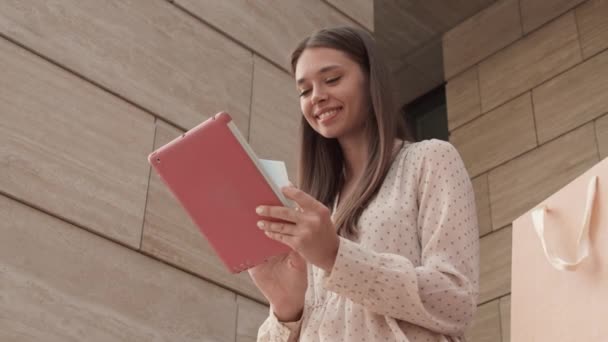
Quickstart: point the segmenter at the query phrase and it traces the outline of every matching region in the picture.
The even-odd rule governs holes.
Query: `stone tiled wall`
[[[481,291],[477,316],[467,335],[471,341],[509,341],[509,301],[511,272],[511,222],[525,212],[608,155],[608,33],[608,2],[601,0],[573,1],[501,0],[445,34],[443,41],[450,139],[460,152],[471,175],[476,194],[480,225],[481,261]]]
[[[9,0],[0,2],[0,341],[254,341],[258,326],[269,312],[264,299],[246,275],[234,276],[226,272],[196,228],[147,164],[147,154],[220,110],[227,110],[261,157],[286,160],[291,176],[295,178],[295,152],[299,113],[296,88],[287,71],[288,54],[298,41],[318,28],[343,24],[361,26],[373,31],[372,1],[249,1],[133,0],[86,1],[66,0],[34,1]]]

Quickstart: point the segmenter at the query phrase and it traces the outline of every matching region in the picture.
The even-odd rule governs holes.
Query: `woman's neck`
[[[342,138],[338,140],[341,148],[344,159],[345,183],[350,183],[359,179],[362,175],[369,158],[369,145],[366,138],[361,137],[356,137],[352,138]]]
[[[357,181],[362,175],[369,160],[369,144],[365,138],[361,137],[358,137],[354,139],[340,139],[339,141],[342,151],[344,159],[345,179],[345,184],[351,184]],[[399,139],[394,140],[391,158],[394,157],[402,145],[403,141]]]

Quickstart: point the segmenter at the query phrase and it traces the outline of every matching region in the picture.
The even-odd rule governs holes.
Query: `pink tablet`
[[[180,203],[231,273],[237,273],[264,262],[269,257],[289,253],[289,247],[265,236],[264,232],[257,227],[256,223],[261,218],[254,212],[257,205],[282,205],[289,206],[289,202],[272,182],[261,166],[253,151],[232,120],[229,114],[221,112],[149,154],[148,160],[163,181]]]

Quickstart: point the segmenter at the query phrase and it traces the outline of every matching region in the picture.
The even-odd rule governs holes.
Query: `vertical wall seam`
[[[138,250],[141,250],[143,241],[145,223],[146,219],[146,214],[148,210],[148,198],[150,190],[150,182],[151,178],[152,166],[148,164],[148,175],[147,188],[145,200],[144,207],[141,230],[140,231],[140,240]],[[154,130],[152,142],[152,147],[150,151],[154,151],[155,144],[157,131],[157,119],[158,118],[154,117]]]
[[[521,3],[521,0],[518,0],[518,9],[520,21],[521,34],[521,38],[520,39],[527,35],[524,29],[524,25],[523,23],[524,19],[523,14]]]
[[[249,107],[249,116],[247,134],[247,141],[251,143],[251,125],[253,114],[252,110],[253,108],[254,89],[255,61],[255,56],[256,56],[252,51],[251,58],[252,58],[251,75],[250,98]]]
[[[579,48],[581,55],[581,64],[585,59],[585,58],[582,46],[581,35],[578,21],[578,17],[576,8],[574,8],[573,10],[572,8],[575,24],[575,26],[577,34],[577,40]]]
[[[222,30],[217,26],[207,21],[198,15],[192,12],[179,4],[172,1],[169,1],[173,6],[205,26],[215,32],[219,34],[230,41],[234,43],[245,50],[252,52],[287,74],[290,72],[283,66],[279,64],[270,58],[259,52],[254,48],[245,44],[244,42],[238,40],[226,32]]]
[[[601,117],[602,118],[604,116],[600,116],[592,121],[593,122],[593,126],[595,139],[596,150],[598,158],[598,162],[602,160],[600,152],[600,146],[598,133],[597,124],[597,123]]]
[[[531,89],[530,92],[530,98],[532,109],[532,115],[534,127],[535,135],[537,146],[537,147],[540,146],[540,142],[539,138],[538,129],[535,110],[535,104],[533,98],[533,90],[535,89]]]

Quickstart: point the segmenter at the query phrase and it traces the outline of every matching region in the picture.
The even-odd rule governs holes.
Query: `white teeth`
[[[330,116],[334,114],[339,110],[337,109],[333,110],[332,110],[324,113],[318,116],[318,119],[322,119],[328,116]]]

